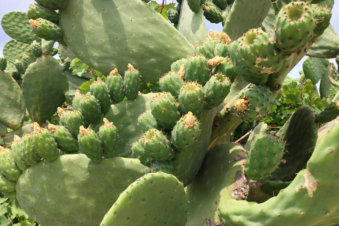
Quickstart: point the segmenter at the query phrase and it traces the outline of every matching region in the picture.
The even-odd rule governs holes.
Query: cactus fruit
[[[202,55],[209,59],[214,57],[215,55],[215,48],[218,43],[219,45],[219,41],[217,40],[209,40],[200,45],[196,46],[194,51],[195,55]]]
[[[180,106],[180,108],[183,113],[187,113],[190,111],[195,115],[199,115],[199,114],[202,110],[204,108],[204,104],[203,102],[204,98],[204,94],[203,87],[199,84],[196,82],[188,82],[184,84],[180,90],[179,96],[178,98]]]
[[[210,0],[207,0],[203,3],[202,8],[203,6],[204,15],[208,21],[209,20],[212,23],[219,23],[223,21],[224,19],[222,15],[222,11]]]
[[[203,56],[196,56],[194,57],[188,58],[188,59],[185,64],[185,72],[184,76],[186,81],[193,81],[198,82],[198,83],[203,85],[208,81],[210,74],[210,72],[208,64],[206,58]]]
[[[3,176],[0,173],[0,190],[5,193],[14,193],[15,191],[15,185],[17,185],[13,182],[7,179]]]
[[[6,58],[0,58],[0,71],[4,71],[5,70],[7,66],[7,62]]]
[[[105,82],[101,81],[102,80],[97,80],[90,85],[90,92],[98,101],[101,107],[102,112],[105,114],[110,108],[111,103],[111,99],[109,93],[108,88]]]
[[[146,172],[151,173],[161,172],[169,174],[173,174],[173,171],[174,167],[172,162],[156,162],[152,164],[150,165],[152,166],[150,166],[148,171]]]
[[[263,84],[267,82],[268,76],[275,73],[279,71],[283,65],[284,61],[283,55],[275,49],[275,43],[273,38],[267,33],[263,31],[260,27],[259,29],[252,29],[250,30],[237,40],[237,42],[232,43],[230,50],[230,54],[233,62],[236,67],[238,74],[242,74],[246,81],[257,84]]]
[[[329,26],[331,17],[332,16],[331,11],[331,9],[327,7],[317,6],[313,6],[314,8],[312,9],[314,13],[313,16],[316,22],[316,27],[314,31],[315,34],[317,35],[321,35],[328,26]]]
[[[51,10],[53,10],[64,9],[67,5],[69,0],[36,0],[37,3]]]
[[[151,102],[151,107],[152,113],[154,117],[160,126],[166,129],[170,129],[175,125],[176,121],[180,119],[180,114],[178,108],[178,104],[174,97],[169,93],[165,92],[161,92],[163,93],[159,93],[154,96]]]
[[[107,84],[111,98],[114,103],[117,103],[122,101],[125,95],[124,90],[124,81],[122,77],[119,73],[117,69],[114,69],[109,75],[107,78]]]
[[[179,21],[179,13],[178,9],[174,8],[170,8],[167,12],[168,19],[175,25],[177,25]]]
[[[29,19],[35,19],[42,18],[48,20],[52,22],[57,23],[59,19],[59,15],[55,12],[44,7],[38,4],[33,3],[29,5],[29,9],[27,13]]]
[[[78,105],[76,109],[80,111],[83,116],[84,120],[86,124],[95,123],[99,122],[102,116],[101,108],[99,103],[97,99],[92,95],[88,93],[86,95],[82,95],[80,98]]]
[[[12,151],[1,146],[0,149],[0,175],[2,175],[9,180],[13,181],[17,181],[21,174],[21,172],[16,165]]]
[[[41,44],[39,42],[33,41],[30,46],[30,52],[37,58],[41,56],[42,55],[42,51]]]
[[[214,70],[215,73],[220,73],[226,75],[231,81],[235,81],[234,80],[237,76],[238,75],[232,62],[231,58],[227,57],[226,56],[223,60]]]
[[[274,98],[272,97],[272,93],[267,87],[253,84],[249,84],[243,89],[237,97],[233,105],[233,110],[244,120],[257,120],[263,118],[268,113],[270,109],[273,104]]]
[[[222,103],[225,97],[226,97],[230,90],[231,82],[229,78],[222,74],[214,74],[210,79],[205,85],[203,89],[204,89],[205,99],[206,106],[209,108],[212,108],[217,106]]]
[[[125,72],[124,79],[125,94],[127,98],[127,99],[132,100],[136,99],[137,96],[140,88],[140,74],[138,70],[134,69],[133,65],[129,64],[128,66],[128,70]]]
[[[118,134],[116,126],[111,122],[110,122],[105,118],[103,119],[104,123],[99,129],[98,134],[98,135],[101,141],[103,149],[103,154],[105,158],[113,158],[116,154],[118,150],[118,144],[117,142],[118,138]]]
[[[77,141],[66,127],[62,126],[58,126],[50,124],[48,125],[48,129],[53,136],[60,150],[66,153],[77,153],[79,150]]]
[[[278,138],[272,135],[262,133],[257,135],[254,139],[249,145],[249,150],[244,172],[248,178],[254,180],[258,180],[263,179],[271,175],[272,172],[277,168],[280,163],[282,159],[284,147],[284,143],[278,140]]]
[[[58,41],[62,39],[62,31],[60,27],[56,24],[52,22],[45,19],[39,18],[35,20],[31,19],[30,18],[29,22],[33,29],[36,35],[46,40],[53,40]]]
[[[153,115],[152,115],[151,111],[146,111],[138,117],[138,122],[139,126],[141,126],[144,131],[147,131],[151,129],[156,129],[158,127],[157,122]]]
[[[213,3],[222,10],[225,10],[228,4],[227,5],[227,0],[213,0]]]
[[[196,117],[191,113],[193,112],[188,112],[186,115],[182,116],[182,117],[177,123],[173,129],[171,133],[171,139],[172,143],[176,148],[179,151],[183,151],[187,150],[190,146],[196,142],[201,133],[200,123]]]
[[[94,161],[98,162],[98,161],[102,160],[103,150],[101,142],[98,136],[94,131],[90,129],[85,129],[82,125],[79,130],[78,141],[79,149],[80,153],[83,153],[87,155],[87,157]]]
[[[279,12],[277,16],[275,37],[278,48],[284,52],[288,54],[301,50],[305,44],[311,40],[314,36],[314,30],[316,26],[316,22],[313,17],[313,10],[308,3],[300,1],[293,1],[282,8]]]
[[[176,61],[171,64],[171,70],[178,73],[181,69],[183,64],[184,65],[185,65],[187,60],[186,58],[181,58],[183,59],[180,59]]]
[[[161,162],[171,160],[174,156],[174,151],[171,149],[169,141],[163,133],[156,129],[152,129],[144,133],[144,134],[137,142],[133,144],[132,149],[133,155],[139,158],[142,163],[148,166],[152,163],[157,161]]]
[[[80,126],[84,125],[84,119],[80,111],[72,110],[74,111],[66,111],[59,107],[57,111],[60,118],[60,124],[64,126],[70,131],[73,136],[78,136]]]
[[[228,57],[229,55],[229,44],[217,43],[219,44],[216,44],[214,51],[214,55],[217,56]]]
[[[14,64],[16,68],[18,73],[20,74],[24,74],[26,69],[21,61],[17,59],[14,63]]]
[[[168,92],[172,94],[172,96],[177,97],[179,94],[180,90],[184,83],[184,82],[180,75],[177,73],[173,71],[171,71],[159,79],[159,86],[160,90],[164,92]]]
[[[190,8],[193,12],[198,13],[201,7],[201,4],[202,0],[188,0],[187,2]]]

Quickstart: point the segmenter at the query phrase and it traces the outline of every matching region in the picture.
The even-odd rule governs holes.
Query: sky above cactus
[[[28,9],[29,4],[34,3],[34,0],[2,0],[1,4],[0,5],[0,19],[6,13],[12,11],[27,11]],[[339,34],[339,1],[335,1],[335,3],[332,11],[333,13],[331,20],[331,24],[333,25],[335,31]],[[0,57],[4,56],[3,55],[2,51],[3,47],[11,38],[5,33],[1,27],[0,28]],[[302,66],[303,60],[299,62],[299,63],[290,73],[290,74],[293,78],[297,78],[299,75],[299,71],[302,70]],[[206,24],[207,30],[214,30],[221,31],[222,29],[222,25],[220,24],[213,24],[206,20]],[[167,3],[173,2],[177,2],[174,0],[167,0]],[[161,3],[163,1],[161,0],[157,0],[157,2]]]

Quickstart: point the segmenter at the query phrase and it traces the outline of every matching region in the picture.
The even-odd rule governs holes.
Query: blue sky
[[[1,1],[0,6],[0,19],[6,13],[12,11],[27,11],[28,9],[29,4],[33,3],[35,1],[33,0],[0,0]],[[339,34],[339,1],[335,1],[335,3],[334,7],[332,11],[333,15],[331,19],[331,23],[333,26],[335,31]],[[8,42],[11,38],[6,35],[0,25],[0,56],[2,56],[2,49],[6,42]],[[292,77],[296,78],[299,76],[299,72],[302,68],[302,61],[289,73]],[[212,24],[207,21],[206,20],[206,25],[208,30],[216,30],[221,31],[222,29],[222,25],[220,24]],[[167,0],[167,2],[172,2],[169,0]],[[156,1],[161,2],[161,0]]]

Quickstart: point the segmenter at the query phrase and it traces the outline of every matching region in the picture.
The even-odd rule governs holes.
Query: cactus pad
[[[31,5],[30,3],[29,9],[27,13],[29,19],[35,19],[42,18],[48,20],[52,22],[57,23],[59,19],[59,15],[57,13],[42,6],[41,5],[32,3]]]
[[[30,50],[30,45],[25,43],[14,40],[10,40],[10,41],[6,43],[3,49],[3,54],[6,59],[12,61],[13,63],[16,59],[21,60],[24,53],[29,54]]]

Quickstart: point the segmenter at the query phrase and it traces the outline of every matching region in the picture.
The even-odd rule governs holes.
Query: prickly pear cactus
[[[331,1],[282,1],[181,0],[168,11],[164,4],[154,9],[154,2],[138,0],[36,0],[36,4],[31,4],[27,12],[9,12],[1,20],[4,31],[12,38],[3,48],[4,58],[0,58],[0,101],[3,107],[0,113],[0,134],[4,141],[0,147],[0,193],[14,201],[35,221],[42,225],[60,226],[175,225],[181,226],[212,225],[264,225],[336,225],[339,221],[339,200],[336,164],[339,160],[339,143],[338,96],[336,88],[336,69],[324,57],[324,52],[339,55],[334,43],[321,47],[320,43],[329,39],[327,35],[331,13]],[[274,104],[287,74],[310,51],[319,55],[305,62],[305,79],[321,80],[321,96],[328,99],[328,107],[322,111],[300,108],[278,132],[263,122]],[[236,141],[234,134],[243,122],[250,124],[255,128]],[[223,22],[223,32],[206,32],[204,18],[214,23]],[[332,120],[319,130],[316,143],[318,126]],[[53,57],[58,52],[60,61]],[[78,70],[79,65],[87,69]]]

